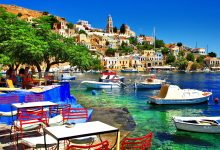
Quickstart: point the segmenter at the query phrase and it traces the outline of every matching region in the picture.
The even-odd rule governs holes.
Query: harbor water
[[[80,84],[82,80],[92,80],[97,81],[100,74],[88,73],[81,74],[81,73],[74,74],[78,78],[73,82],[71,84],[71,94],[75,95],[79,102],[86,107],[104,107],[109,108],[127,107],[136,123],[136,129],[131,132],[130,136],[140,136],[152,131],[153,133],[153,138],[152,149],[157,149],[173,150],[184,149],[197,150],[206,149],[215,150],[220,149],[220,134],[213,134],[197,133],[182,131],[177,131],[172,120],[172,116],[220,116],[220,104],[215,104],[213,99],[217,97],[220,98],[220,73],[182,73],[164,72],[160,72],[157,76],[167,81],[168,83],[177,85],[181,88],[188,88],[202,90],[212,91],[213,95],[207,103],[192,105],[152,105],[148,103],[149,97],[157,94],[159,90],[140,90],[134,89],[133,83],[141,78],[142,78],[143,73],[133,73],[119,74],[125,77],[125,88],[121,89],[111,89],[99,90],[87,89]]]

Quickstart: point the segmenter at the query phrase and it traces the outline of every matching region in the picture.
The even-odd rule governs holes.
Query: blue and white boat
[[[72,76],[69,74],[65,74],[67,73],[61,75],[61,80],[75,80],[76,78],[76,76]]]
[[[137,89],[157,89],[161,88],[161,85],[167,81],[161,79],[157,79],[155,75],[153,74],[151,75],[143,81],[139,82],[135,82],[134,87]]]
[[[205,102],[209,100],[209,97],[213,94],[210,92],[205,92],[194,89],[181,89],[176,85],[163,84],[161,88],[159,94],[155,96],[151,96],[149,102],[149,103],[156,104],[194,104],[201,103]]]
[[[90,81],[82,81],[81,84],[88,88],[102,89],[111,88],[120,88],[122,87],[122,83],[120,82],[104,82]]]
[[[139,71],[137,69],[133,68],[125,68],[120,70],[122,71],[120,72],[127,73],[137,73]]]

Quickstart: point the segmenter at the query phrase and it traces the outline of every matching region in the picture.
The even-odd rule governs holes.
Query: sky
[[[114,26],[118,28],[124,23],[130,26],[131,29],[136,32],[137,35],[144,34],[149,36],[153,36],[153,29],[155,26],[157,39],[164,40],[165,43],[172,43],[181,42],[185,45],[193,48],[197,47],[206,48],[208,47],[208,52],[215,52],[219,58],[220,56],[220,0],[82,0],[31,0],[0,0],[0,4],[12,4],[30,9],[41,11],[46,11],[51,14],[66,18],[68,22],[76,23],[79,19],[86,20],[94,27],[104,29],[106,26],[107,18],[109,14],[112,16]]]

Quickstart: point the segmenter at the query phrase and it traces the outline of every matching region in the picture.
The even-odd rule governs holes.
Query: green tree
[[[166,63],[168,64],[170,64],[176,61],[174,60],[176,59],[174,55],[172,54],[168,54],[167,56]]]
[[[158,48],[164,47],[164,45],[165,45],[163,40],[158,40],[156,39],[155,43],[155,47]]]
[[[200,64],[196,62],[194,62],[191,67],[191,70],[196,70],[200,68]]]
[[[23,16],[21,15],[23,14],[19,12],[17,15],[19,17]]]
[[[197,63],[202,64],[204,63],[204,58],[206,58],[202,55],[201,55],[196,59]]]
[[[180,46],[181,48],[183,44],[180,42],[178,42],[177,45],[179,48],[180,51]]]
[[[161,51],[163,55],[167,55],[169,53],[169,49],[165,47],[164,48],[163,47]]]
[[[213,57],[217,57],[217,54],[215,52],[211,52],[207,54],[209,55],[207,56]]]
[[[73,29],[74,26],[73,23],[68,23],[67,26],[69,29]]]
[[[111,57],[115,55],[116,49],[109,48],[106,52],[105,51],[106,56],[110,56]]]
[[[193,54],[192,53],[188,53],[186,57],[187,60],[189,61],[193,61],[194,63],[195,58]]]
[[[181,59],[175,62],[175,66],[179,69],[177,70],[186,70],[187,66],[188,66],[188,62],[185,58],[181,58]]]
[[[122,24],[120,28],[120,33],[125,34],[126,30],[126,25],[124,24]]]
[[[77,33],[82,34],[88,35],[87,34],[85,30],[81,30]]]
[[[116,26],[113,28],[113,32],[116,33],[118,32],[118,30]]]
[[[138,41],[136,37],[130,37],[129,40],[130,44],[137,45],[138,43]]]
[[[180,58],[185,56],[185,52],[182,50],[180,50],[178,54],[178,58],[179,56]]]

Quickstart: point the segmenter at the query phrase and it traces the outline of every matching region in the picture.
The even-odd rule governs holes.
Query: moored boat
[[[139,71],[137,69],[133,68],[125,68],[120,70],[122,71],[120,72],[127,73],[137,73]]]
[[[76,78],[76,76],[72,76],[68,74],[62,74],[61,76],[61,80],[75,80]]]
[[[178,130],[182,130],[194,132],[212,133],[220,133],[220,117],[173,117],[173,120],[175,125]]]
[[[150,76],[143,81],[141,82],[135,82],[134,87],[138,89],[157,89],[161,88],[161,85],[167,81],[161,79],[157,79],[155,75],[154,74]]]
[[[124,82],[124,77],[122,76],[117,75],[117,72],[115,71],[110,70],[106,70],[106,71],[101,72],[101,76],[99,80],[101,82],[116,82],[121,81],[119,82]]]
[[[119,82],[104,82],[90,81],[83,81],[80,83],[88,88],[94,88],[98,89],[107,88],[121,88],[122,86],[123,85]]]
[[[205,92],[194,89],[181,89],[176,85],[163,84],[161,88],[158,95],[150,97],[149,103],[156,104],[193,104],[205,102],[209,100],[209,97],[213,94],[210,92]]]

